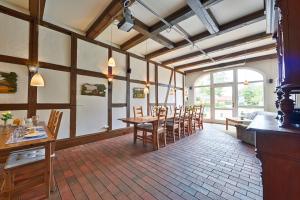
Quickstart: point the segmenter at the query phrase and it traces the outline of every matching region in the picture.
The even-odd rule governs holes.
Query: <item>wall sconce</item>
[[[149,89],[147,85],[147,83],[144,88],[144,93],[145,95],[149,94]]]
[[[113,78],[112,77],[108,77],[108,82],[112,82],[113,80]]]
[[[169,95],[174,95],[175,91],[176,90],[172,87],[171,86],[169,93]]]
[[[34,73],[34,74],[31,79],[30,84],[30,86],[37,87],[44,87],[45,85],[44,80],[42,76],[38,71],[39,68],[36,66],[30,65],[32,66],[28,66],[29,71],[32,73]]]

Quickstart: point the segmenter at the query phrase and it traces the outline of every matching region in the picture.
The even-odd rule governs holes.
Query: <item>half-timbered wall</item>
[[[39,115],[40,119],[47,122],[51,109],[58,109],[64,112],[58,138],[68,142],[80,136],[94,135],[100,133],[108,133],[106,127],[110,126],[108,130],[122,130],[128,126],[117,119],[133,116],[132,107],[136,105],[143,105],[145,115],[149,111],[150,105],[164,104],[173,105],[183,105],[183,74],[179,72],[174,73],[172,69],[144,59],[135,55],[109,46],[48,23],[43,22],[39,25],[34,25],[34,20],[28,16],[19,15],[13,12],[6,14],[0,12],[0,71],[7,72],[16,72],[18,76],[18,85],[17,92],[13,94],[0,94],[0,111],[11,110],[16,118],[30,117],[35,114]],[[41,73],[45,81],[45,87],[37,88],[29,87],[29,73],[27,65],[34,62],[34,57],[38,58]],[[105,97],[81,95],[81,87],[83,83],[98,84],[106,84],[107,89]],[[113,68],[113,80],[110,84],[107,79],[107,62],[110,50],[117,63],[117,67]],[[143,99],[133,98],[133,87],[144,88],[148,82],[150,93]],[[176,88],[175,94],[169,95],[168,90],[172,87]],[[34,35],[33,27],[38,27],[38,37]]]

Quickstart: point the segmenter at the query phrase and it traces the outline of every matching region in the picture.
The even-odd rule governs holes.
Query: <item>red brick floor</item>
[[[129,135],[79,146],[56,152],[57,157],[55,163],[55,177],[58,189],[52,195],[51,199],[80,199],[131,199],[135,200],[144,199],[156,199],[160,200],[171,199],[183,199],[188,200],[199,199],[203,200],[210,199],[262,199],[262,185],[260,175],[261,170],[259,162],[255,157],[254,148],[243,144],[234,138],[219,131],[210,125],[206,125],[205,130],[191,136],[184,138],[157,151],[152,151],[151,145],[143,146],[139,140],[137,145],[133,145],[133,135]]]

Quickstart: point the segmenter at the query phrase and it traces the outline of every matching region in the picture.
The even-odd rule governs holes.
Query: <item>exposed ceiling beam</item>
[[[29,7],[30,15],[33,17],[39,17],[42,21],[44,12],[46,1],[47,0],[29,0]]]
[[[148,36],[144,35],[140,33],[139,34],[126,41],[126,42],[120,45],[120,48],[123,50],[127,50],[139,44],[148,39]]]
[[[112,0],[112,1],[108,6],[96,20],[90,27],[87,31],[86,34],[87,37],[91,39],[94,39],[106,29],[113,21],[115,16],[120,15],[123,9],[123,5],[121,0]]]
[[[228,67],[245,63],[248,63],[260,61],[264,60],[277,58],[277,54],[269,54],[271,55],[267,55],[251,58],[250,58],[243,60],[234,61],[211,66],[199,68],[186,71],[185,70],[186,75],[188,73],[192,73],[202,71],[211,70],[221,68]]]
[[[220,32],[219,32],[215,34],[210,34],[209,32],[205,32],[195,35],[189,39],[195,43],[212,38],[216,36],[222,35],[231,31],[236,30],[254,23],[261,21],[265,19],[264,10],[259,10],[261,11],[258,11],[228,23],[220,26]],[[190,45],[190,43],[185,40],[182,40],[182,41],[175,43],[175,47],[173,49],[163,48],[151,53],[146,55],[146,58],[149,59],[160,56]]]
[[[203,50],[207,53],[211,53],[224,50],[229,49],[242,45],[259,41],[266,39],[271,38],[271,34],[267,34],[264,32],[261,33],[243,38],[239,39],[226,43],[212,47]],[[203,55],[204,54],[200,51],[196,51],[198,52],[193,52],[185,55],[170,59],[166,60],[162,62],[163,65],[167,65],[182,61],[193,58]]]
[[[174,48],[174,46],[172,42],[166,38],[161,35],[153,34],[149,31],[149,27],[137,19],[135,19],[134,28],[135,30],[153,40],[161,44],[167,48],[169,49]]]
[[[250,49],[240,51],[224,55],[218,56],[219,57],[214,57],[214,60],[217,62],[228,59],[233,59],[237,57],[243,56],[247,56],[253,54],[267,51],[276,49],[276,44],[269,44],[263,46],[257,47]],[[176,70],[188,68],[200,65],[204,65],[207,64],[212,63],[210,59],[204,59],[206,60],[202,60],[186,64],[178,66],[175,67]]]
[[[203,24],[211,34],[214,34],[220,31],[217,23],[212,14],[207,10],[206,9],[202,3],[198,0],[187,0],[187,3],[189,7],[193,10],[196,15],[201,21]]]
[[[185,7],[179,9],[165,18],[164,19],[172,25],[177,24],[195,15],[193,11],[189,6],[185,6]],[[142,34],[139,34],[122,44],[121,45],[121,49],[126,50],[127,50],[140,43],[150,38]],[[158,34],[163,31],[167,30],[169,27],[165,24],[160,21],[155,24],[149,28],[149,32],[153,34]],[[207,9],[219,2],[224,1],[222,0],[207,0],[203,2],[204,7]]]

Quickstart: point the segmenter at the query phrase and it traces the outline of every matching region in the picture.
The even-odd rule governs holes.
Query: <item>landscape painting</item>
[[[106,95],[106,86],[103,84],[90,84],[86,83],[81,86],[81,95],[96,96],[105,97]]]
[[[1,72],[0,70],[0,93],[5,94],[16,93],[17,91],[17,74],[14,72],[7,73],[5,72]]]
[[[145,98],[144,88],[133,88],[133,98]]]

